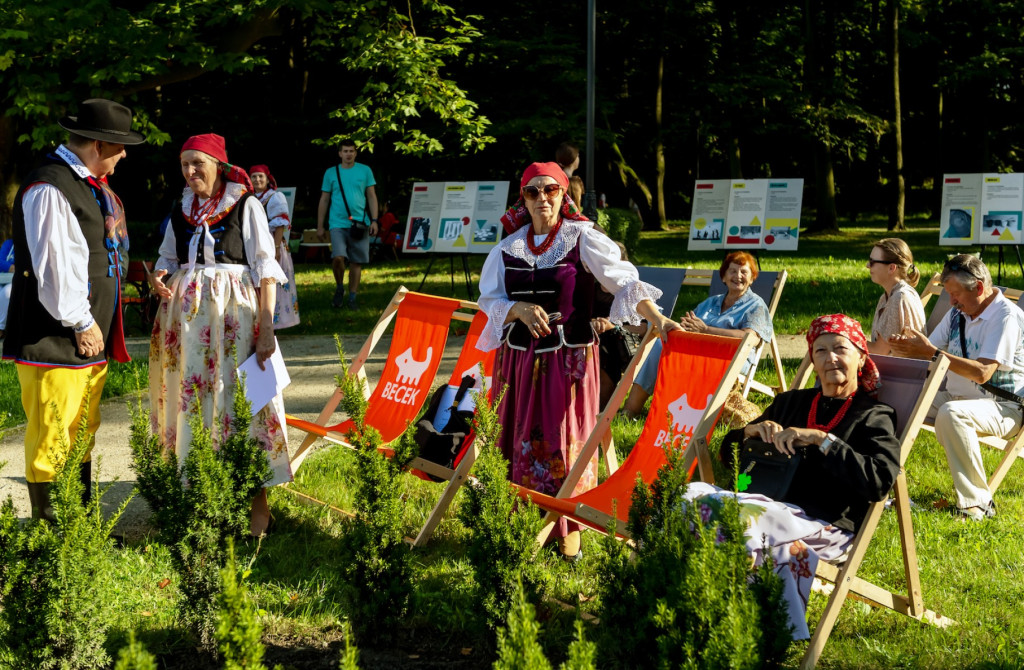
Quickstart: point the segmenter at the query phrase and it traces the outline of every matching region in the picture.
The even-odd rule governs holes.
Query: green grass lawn
[[[846,602],[819,666],[825,668],[1018,668],[1024,666],[1024,611],[1016,605],[1024,595],[1024,529],[1018,521],[1024,513],[1024,467],[1013,467],[997,495],[998,517],[983,523],[963,523],[937,508],[953,494],[943,451],[930,433],[920,436],[907,464],[910,493],[916,505],[913,515],[925,606],[959,622],[949,629],[938,629],[852,601]],[[337,658],[346,614],[341,598],[339,538],[344,528],[338,516],[325,508],[305,506],[285,490],[270,491],[275,523],[267,539],[240,547],[240,563],[252,569],[247,581],[259,609],[271,657],[287,665],[290,651],[308,649]],[[417,665],[427,656],[460,667],[489,667],[492,661],[481,619],[472,600],[470,567],[465,555],[467,533],[452,511],[440,526],[429,546],[415,553],[415,587],[410,612],[396,642],[387,650],[364,649],[366,659],[385,658],[392,666]],[[839,310],[866,321],[878,297],[878,288],[869,282],[864,265],[872,241],[887,235],[882,224],[845,229],[842,235],[802,239],[800,252],[761,256],[762,269],[791,271],[775,323],[778,333],[799,333],[816,315]],[[188,644],[174,625],[173,608],[178,594],[167,550],[155,542],[142,542],[117,553],[118,573],[109,596],[117,601],[119,616],[109,641],[112,651],[123,645],[131,629],[169,667],[195,667]],[[333,282],[325,266],[300,264],[297,275],[303,324],[287,332],[291,334],[367,333],[398,285],[417,288],[428,260],[415,257],[367,268],[359,310],[330,309]],[[311,455],[297,474],[293,487],[345,509],[350,507],[354,465],[351,453],[333,446]],[[587,532],[584,541],[585,561],[569,566],[543,550],[541,560],[551,573],[551,596],[591,614],[596,611],[598,536]],[[679,225],[666,232],[644,234],[635,259],[641,264],[717,267],[721,252],[686,253],[686,226]],[[899,538],[893,511],[886,511],[860,575],[894,591],[903,587]],[[408,534],[416,534],[440,491],[440,486],[406,475],[404,516]],[[914,221],[905,235],[926,278],[938,269],[948,250],[937,246],[937,227]],[[542,606],[543,642],[550,658],[560,662],[571,638],[574,611]],[[0,365],[0,409],[13,413],[21,408],[12,364]],[[116,395],[134,387],[135,372],[145,373],[145,361],[128,366],[112,365],[107,394]],[[620,459],[628,453],[643,424],[616,419],[612,426]],[[446,262],[429,278],[424,290],[452,296]],[[679,308],[688,310],[707,294],[699,289],[682,295]],[[812,593],[811,620],[821,613],[826,598]],[[990,472],[1000,454],[987,448],[983,456]],[[795,667],[806,645],[795,644],[789,660]],[[1021,286],[1019,271],[1015,267],[1006,283]],[[786,360],[786,374],[791,377],[799,361]],[[465,298],[464,286],[457,281],[456,294]],[[470,259],[475,274],[483,261]],[[165,577],[173,578],[169,587],[159,587]],[[767,378],[764,363],[758,377]]]

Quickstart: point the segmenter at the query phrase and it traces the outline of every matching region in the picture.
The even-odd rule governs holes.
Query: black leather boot
[[[50,522],[56,522],[49,495],[51,486],[51,482],[42,482],[40,483],[27,483],[29,493],[31,508],[31,517],[34,519],[43,519]]]
[[[80,471],[80,480],[82,483],[84,488],[82,496],[82,500],[83,506],[87,505],[91,498],[92,488],[92,474],[91,461],[81,463]]]

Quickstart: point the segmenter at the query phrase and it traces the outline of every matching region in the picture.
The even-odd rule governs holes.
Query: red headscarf
[[[277,189],[277,184],[275,179],[271,173],[268,166],[263,164],[259,164],[251,167],[248,174],[252,175],[258,173],[262,173],[266,175],[271,189]]]
[[[858,321],[844,314],[832,314],[818,317],[811,324],[806,337],[809,349],[813,347],[814,341],[823,334],[837,334],[846,337],[859,350],[865,354],[865,364],[858,372],[858,388],[875,397],[881,384],[879,372],[876,366],[868,354],[866,338]]]
[[[208,155],[218,161],[221,175],[227,180],[244,185],[249,192],[253,190],[248,174],[239,167],[229,164],[226,150],[225,137],[212,133],[191,136],[183,145],[180,154],[190,150],[199,151]]]
[[[582,215],[579,209],[568,195],[568,178],[563,170],[557,163],[551,162],[543,163],[535,162],[528,166],[521,177],[521,189],[527,185],[533,178],[540,176],[547,176],[555,179],[564,191],[562,200],[561,213],[562,218],[574,221],[589,221],[586,217]],[[520,191],[520,196],[516,201],[500,219],[507,234],[511,234],[531,222],[531,218]]]

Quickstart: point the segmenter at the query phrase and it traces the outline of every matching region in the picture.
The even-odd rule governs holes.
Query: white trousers
[[[935,398],[930,415],[934,415],[934,424],[938,441],[944,447],[958,501],[958,507],[965,508],[976,506],[987,507],[992,498],[987,482],[978,435],[982,434],[1005,438],[1013,437],[1022,425],[1022,407],[1016,403],[989,399],[964,399],[941,390]]]

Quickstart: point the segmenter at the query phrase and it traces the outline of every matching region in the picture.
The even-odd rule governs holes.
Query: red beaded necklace
[[[556,223],[549,232],[541,244],[535,245],[533,241],[533,233],[532,226],[526,237],[527,244],[530,250],[535,256],[539,256],[546,252],[553,245],[564,219],[560,217]]]
[[[855,392],[848,397],[830,422],[826,424],[820,424],[817,420],[817,413],[819,400],[822,396],[821,391],[815,395],[812,401],[808,416],[808,422],[807,427],[817,429],[827,433],[831,432],[834,427],[842,420],[852,403],[856,392]]]
[[[199,196],[194,194],[188,221],[192,226],[196,227],[202,224],[212,213],[216,211],[225,192],[224,184],[205,204],[199,207]]]

